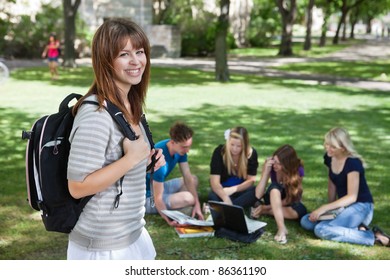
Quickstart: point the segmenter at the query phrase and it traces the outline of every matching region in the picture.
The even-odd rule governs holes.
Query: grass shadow
[[[327,201],[326,186],[327,180],[322,158],[323,154],[323,134],[335,125],[347,127],[355,141],[356,148],[364,157],[368,163],[366,176],[375,200],[375,212],[373,221],[389,232],[390,218],[387,213],[390,196],[390,175],[387,171],[390,165],[389,136],[390,107],[388,103],[362,106],[348,109],[313,109],[309,111],[261,107],[235,105],[229,106],[216,103],[200,103],[189,107],[183,115],[168,110],[152,109],[148,112],[153,118],[148,119],[156,142],[168,137],[169,127],[177,120],[181,120],[189,124],[195,131],[194,142],[189,157],[191,171],[198,176],[200,182],[199,193],[201,201],[206,201],[209,188],[209,165],[212,152],[217,145],[224,142],[224,130],[239,125],[246,127],[250,134],[251,144],[257,149],[260,164],[280,145],[288,143],[294,146],[305,165],[304,192],[303,201],[310,210]],[[22,129],[30,128],[34,120],[40,116],[14,107],[8,107],[3,104],[0,108],[0,162],[3,167],[0,171],[0,259],[66,259],[66,235],[45,232],[41,221],[31,220],[30,215],[36,213],[30,209],[26,200],[26,188],[24,170],[24,154],[26,142],[20,139]],[[173,229],[167,225],[159,216],[146,216],[147,226],[156,248],[158,259],[264,259],[272,260],[291,259],[297,260],[308,259],[327,259],[331,260],[346,259],[390,259],[390,252],[387,248],[362,246],[317,240],[312,234],[305,231],[295,221],[288,221],[287,226],[290,232],[288,245],[281,246],[272,240],[277,228],[272,217],[264,217],[267,224],[266,232],[255,244],[245,245],[215,238],[199,239],[179,239]],[[180,85],[210,84],[211,73],[198,73],[205,76],[197,84],[196,71],[182,71],[183,80],[177,75],[159,82],[155,81],[156,86],[175,88],[176,82]],[[267,87],[272,82],[302,93],[311,86],[285,84],[280,78],[274,81],[253,76],[239,75],[237,85],[245,81],[255,87]],[[344,89],[337,89],[342,97],[362,97],[369,95],[362,90]],[[72,84],[73,78],[64,77],[64,81],[54,81],[59,86]],[[39,75],[27,72],[24,78],[21,71],[19,79],[36,79]],[[161,79],[167,74],[166,69],[157,69]],[[88,78],[78,80],[78,86],[85,86]],[[287,102],[290,100],[280,100],[278,95],[270,91],[275,97],[275,102]],[[88,69],[80,69],[79,75],[90,73]],[[382,99],[384,95],[373,92],[373,97]],[[180,176],[176,168],[171,177]],[[183,99],[192,97],[183,93]],[[329,86],[329,94],[333,91]],[[260,98],[254,95],[253,99]]]

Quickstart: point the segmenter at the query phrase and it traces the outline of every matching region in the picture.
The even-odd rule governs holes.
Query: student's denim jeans
[[[308,218],[310,214],[303,216],[301,220],[301,226],[307,230],[314,231],[315,235],[321,239],[365,245],[374,246],[375,238],[374,233],[370,230],[359,230],[358,227],[362,224],[368,226],[372,220],[373,216],[373,203],[366,203],[358,202],[349,206],[333,220],[315,222],[311,222]]]

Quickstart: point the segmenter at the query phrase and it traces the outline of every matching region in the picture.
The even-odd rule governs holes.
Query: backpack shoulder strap
[[[154,143],[151,130],[150,129],[149,125],[146,119],[145,114],[142,114],[141,118],[141,122],[143,126],[149,141],[151,148],[152,150],[154,147]]]
[[[119,108],[110,102],[106,100],[106,106],[104,106],[104,107],[121,128],[122,131],[126,137],[133,141],[139,138],[139,137],[134,131],[130,125],[125,118],[123,114],[119,109]],[[84,103],[82,104],[93,104],[99,106],[99,103],[95,101],[86,100],[82,102]]]

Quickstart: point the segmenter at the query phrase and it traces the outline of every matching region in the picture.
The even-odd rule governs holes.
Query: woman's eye
[[[139,50],[135,53],[140,54],[144,54],[144,50],[142,49],[140,50]]]

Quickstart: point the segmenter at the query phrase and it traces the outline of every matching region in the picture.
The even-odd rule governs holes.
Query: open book
[[[205,226],[185,226],[181,227],[175,227],[175,231],[176,231],[180,238],[184,238],[201,237],[210,237],[214,236],[214,229],[213,227]]]
[[[339,207],[341,208],[337,208],[326,212],[319,217],[318,220],[329,220],[333,219],[339,215],[345,208],[343,207]]]
[[[208,226],[212,227],[214,224],[212,220],[199,220],[191,217],[179,211],[175,210],[162,210],[162,213],[169,217],[169,218],[178,222],[179,224],[184,225],[204,226]]]

